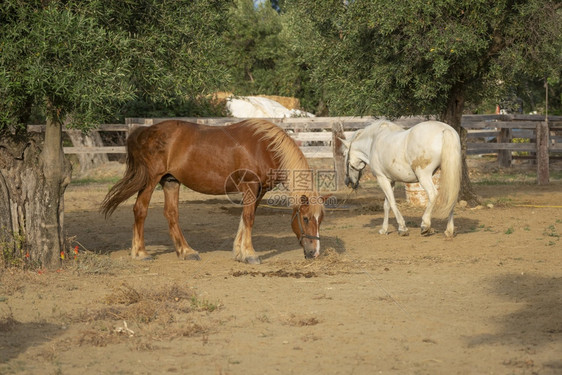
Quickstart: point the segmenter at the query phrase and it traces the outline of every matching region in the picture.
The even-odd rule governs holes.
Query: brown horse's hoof
[[[133,257],[134,260],[145,261],[149,261],[154,260],[154,258],[148,254],[146,253],[142,254],[138,254],[137,256]]]
[[[257,256],[253,257],[248,257],[244,259],[245,263],[250,264],[261,264],[261,259]]]
[[[200,255],[197,253],[189,253],[191,254],[184,255],[183,259],[186,260],[193,260],[200,261],[201,259]]]
[[[398,231],[399,236],[406,237],[404,236],[409,236],[409,231],[407,230],[403,231],[399,230]]]
[[[421,231],[421,235],[424,236],[430,236],[436,233],[436,232],[433,228],[429,227],[431,228],[422,228]]]

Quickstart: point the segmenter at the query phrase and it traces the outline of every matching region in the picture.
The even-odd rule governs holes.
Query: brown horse
[[[319,228],[324,215],[323,198],[318,196],[311,182],[303,185],[296,178],[304,172],[311,172],[306,159],[297,145],[283,130],[272,123],[264,120],[247,120],[224,127],[208,126],[173,120],[168,120],[149,127],[141,127],[134,130],[127,139],[127,167],[123,178],[111,188],[101,205],[101,212],[106,216],[111,215],[118,205],[136,193],[138,194],[134,207],[134,223],[131,255],[135,259],[150,258],[144,246],[144,223],[152,193],[159,182],[164,190],[164,214],[168,221],[170,234],[173,240],[178,258],[200,260],[199,254],[188,245],[178,225],[178,208],[180,183],[197,192],[214,195],[241,193],[243,207],[238,231],[234,240],[233,251],[235,260],[250,263],[261,263],[253,247],[251,238],[256,209],[266,192],[281,184],[289,190],[293,210],[291,225],[304,252],[306,258],[318,257],[320,248]]]

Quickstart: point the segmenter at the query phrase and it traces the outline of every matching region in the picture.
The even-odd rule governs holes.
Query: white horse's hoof
[[[379,232],[379,234],[383,235],[387,235],[388,233],[388,231],[384,229],[380,229]]]

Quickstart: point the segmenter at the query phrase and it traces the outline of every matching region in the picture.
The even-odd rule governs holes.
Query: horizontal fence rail
[[[461,126],[467,130],[467,154],[499,154],[510,163],[513,152],[518,153],[537,153],[536,137],[537,126],[548,123],[548,136],[547,145],[549,153],[562,153],[562,116],[549,116],[547,123],[544,116],[532,115],[464,115]],[[300,146],[306,158],[334,158],[335,133],[349,139],[355,130],[364,128],[378,118],[372,117],[306,117],[301,118],[274,118],[266,119],[285,129]],[[239,118],[195,118],[126,118],[126,124],[104,124],[92,131],[107,132],[123,132],[127,134],[134,128],[138,126],[149,126],[170,119],[175,119],[213,126],[223,126],[244,120]],[[122,154],[127,152],[125,146],[101,146],[88,147],[75,145],[71,147],[64,147],[64,152],[68,154]],[[403,127],[408,128],[429,118],[423,117],[406,117],[392,120]],[[44,131],[45,125],[28,125],[28,131],[37,132]]]

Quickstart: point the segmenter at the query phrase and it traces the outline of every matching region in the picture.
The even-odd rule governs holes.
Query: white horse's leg
[[[423,171],[418,174],[418,179],[420,184],[424,189],[428,196],[428,203],[422,217],[421,230],[421,235],[430,235],[434,233],[431,227],[431,216],[436,200],[437,194],[437,190],[433,182],[431,177],[431,173],[427,173]]]
[[[398,231],[399,235],[404,236],[408,235],[408,229],[406,226],[405,221],[403,217],[399,211],[395,200],[393,188],[393,184],[386,177],[377,175],[377,180],[380,186],[384,193],[386,198],[395,216],[398,223]],[[383,224],[383,229],[385,229],[384,226],[384,221]]]
[[[243,217],[243,213],[240,218],[239,226],[233,245],[233,255],[234,259],[239,261],[243,261],[242,250],[242,239],[244,236],[245,227]]]
[[[388,234],[389,213],[390,209],[390,205],[388,200],[385,196],[384,205],[383,203],[384,213],[384,217],[382,227],[379,231],[380,234]]]
[[[251,194],[249,193],[252,188],[252,186],[245,185],[241,187],[244,194],[244,204],[237,234],[234,241],[233,247],[234,259],[243,262],[253,264],[260,264],[261,262],[260,258],[256,255],[252,242],[252,228],[254,223],[256,208],[264,194],[258,196],[256,191],[251,191]],[[253,186],[254,190],[258,190],[258,186]]]
[[[445,236],[448,238],[452,238],[454,235],[454,225],[453,214],[454,210],[451,210],[450,214],[449,215],[445,233]]]

